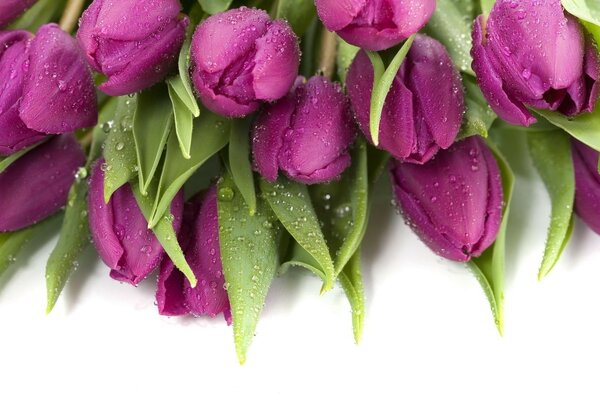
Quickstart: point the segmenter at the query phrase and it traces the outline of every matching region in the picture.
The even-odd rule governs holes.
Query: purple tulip
[[[176,68],[179,52],[185,38],[185,31],[189,22],[188,17],[180,17],[181,5],[178,0],[95,0],[83,14],[77,35],[80,45],[84,49],[89,63],[95,70],[107,76],[108,80],[99,86],[100,90],[111,96],[116,96],[128,94],[143,90],[163,80]]]
[[[84,58],[80,51],[76,41],[54,24],[49,24],[41,27],[35,37],[25,31],[0,31],[0,155],[9,155],[45,138],[47,134],[56,134],[69,133],[81,128],[94,126],[97,121],[96,95],[91,75]]]
[[[572,154],[574,166],[576,188],[575,195],[575,211],[590,228],[600,235],[600,175],[598,172],[599,153],[586,145],[574,139],[572,139]]]
[[[476,19],[473,31],[472,65],[483,93],[494,111],[503,119],[511,124],[527,126],[537,121],[527,107],[557,111],[567,116],[572,116],[593,110],[598,94],[598,80],[600,68],[597,49],[589,36],[585,35],[581,26],[575,17],[565,13],[559,0],[538,1],[534,0],[497,0],[487,20],[482,15]]]
[[[206,315],[214,317],[222,312],[227,320],[231,324],[231,311],[223,274],[220,252],[216,189],[213,185],[204,196],[196,196],[185,204],[183,224],[180,234],[180,238],[186,259],[198,280],[197,286],[192,288],[181,272],[175,268],[171,260],[166,257],[162,264],[158,280],[158,287],[156,296],[160,314],[172,316],[190,314],[197,316]]]
[[[85,162],[85,154],[73,135],[63,135],[50,139],[46,142],[31,150],[8,166],[0,175],[0,232],[13,231],[21,229],[34,224],[55,213],[66,204],[69,191],[75,179],[76,172]]]
[[[474,136],[458,142],[447,150],[441,152],[427,164],[419,165],[393,160],[391,164],[391,174],[396,200],[407,222],[427,246],[442,257],[458,261],[467,261],[472,257],[480,256],[495,240],[501,223],[502,213],[503,194],[500,171],[495,158],[482,139]]]
[[[343,39],[349,43],[367,50],[378,51],[391,48],[418,31],[426,24],[435,10],[436,0],[315,0],[319,17],[327,29],[335,32]]]
[[[293,180],[308,184],[321,183],[336,179],[351,164],[351,158],[347,151],[354,139],[356,134],[349,102],[340,85],[319,76],[314,76],[304,83],[304,78],[299,78],[297,84],[287,96],[274,103],[266,105],[255,121],[253,132],[253,152],[255,168],[266,180],[275,181],[278,175],[280,169]]]
[[[397,74],[385,102],[380,124],[379,138],[381,147],[400,160],[421,164],[427,162],[441,149],[445,149],[451,146],[459,132],[464,112],[464,94],[460,76],[443,45],[434,39],[418,34],[405,60]],[[369,123],[371,98],[373,85],[373,66],[365,52],[360,51],[349,68],[346,85],[358,123],[367,139],[371,140]]]
[[[0,27],[2,27],[13,21],[13,20],[24,12],[35,3],[38,1],[36,0],[2,0],[0,3]]]
[[[297,38],[290,26],[285,21],[279,20],[272,21],[266,11],[242,7],[211,16],[201,23],[194,34],[191,47],[191,72],[194,85],[203,104],[213,112],[230,117],[243,117],[257,110],[263,101],[274,101],[285,95],[293,84],[298,73],[299,61],[299,47]]]
[[[90,180],[90,190],[88,198],[90,228],[95,246],[101,258],[111,269],[110,276],[114,279],[136,285],[144,279],[155,269],[159,266],[164,255],[165,251],[152,231],[147,228],[148,224],[137,204],[135,197],[129,184],[124,185],[113,194],[108,204],[104,203],[104,174],[102,167],[105,161],[101,159],[94,165]],[[183,209],[183,195],[181,191],[175,198],[171,206],[175,231],[179,231]]]

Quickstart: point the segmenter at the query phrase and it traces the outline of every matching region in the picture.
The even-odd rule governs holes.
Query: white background
[[[89,252],[69,283],[51,316],[45,316],[44,262],[56,239],[48,232],[45,244],[29,245],[15,267],[0,279],[0,399],[34,398],[200,398],[223,397],[307,399],[335,398],[484,399],[538,398],[549,399],[597,399],[600,395],[600,264],[600,239],[577,220],[573,239],[555,270],[542,283],[537,282],[537,270],[542,254],[549,207],[545,191],[523,156],[522,139],[515,136],[518,145],[510,153],[518,178],[507,248],[505,338],[499,338],[483,291],[464,267],[433,256],[404,225],[383,194],[377,199],[365,243],[364,260],[367,300],[367,313],[363,341],[358,347],[353,343],[350,310],[341,288],[319,297],[320,282],[304,270],[294,270],[274,282],[245,366],[237,365],[231,331],[222,320],[158,317],[154,303],[155,277],[134,288],[108,279],[108,270]]]

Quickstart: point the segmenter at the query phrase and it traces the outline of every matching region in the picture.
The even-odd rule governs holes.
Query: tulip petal
[[[352,22],[366,5],[368,1],[366,0],[315,0],[315,4],[320,18],[328,30],[333,31],[337,31],[344,28]]]
[[[78,168],[84,164],[85,156],[79,144],[71,134],[52,139],[27,153],[8,166],[0,175],[0,232],[22,229],[46,218],[56,212],[66,204],[69,190],[75,179],[75,174]]]
[[[48,133],[62,133],[71,132],[77,129],[94,126],[97,121],[97,109],[95,88],[89,71],[83,55],[80,51],[76,41],[55,24],[49,24],[41,27],[32,42],[29,51],[29,68],[24,82],[23,95],[19,110],[20,117],[30,129]]]
[[[157,283],[157,288],[156,297],[159,314],[167,316],[179,316],[188,314],[188,310],[185,305],[185,297],[182,289],[185,278],[182,272],[176,269],[172,261],[166,256],[161,265]]]
[[[575,210],[584,222],[596,233],[600,234],[600,201],[600,175],[597,170],[598,160],[598,152],[578,141],[572,139],[572,152],[574,167],[576,187],[575,204]]]
[[[37,1],[38,0],[2,0],[0,3],[0,27],[6,25],[16,18]]]
[[[510,123],[517,125],[528,126],[536,122],[536,120],[523,104],[515,99],[510,97],[508,93],[504,90],[502,81],[488,57],[487,52],[483,44],[483,17],[481,16],[475,20],[473,31],[473,45],[472,52],[473,60],[472,67],[477,76],[477,80],[486,99],[492,108],[501,118]]]

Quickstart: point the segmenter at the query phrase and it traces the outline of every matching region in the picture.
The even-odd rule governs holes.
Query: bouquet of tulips
[[[384,174],[389,174],[395,204],[408,225],[430,249],[445,258],[463,263],[482,285],[500,333],[503,329],[505,235],[514,179],[500,139],[510,130],[526,134],[529,153],[553,202],[539,279],[551,271],[569,240],[575,211],[591,229],[600,234],[600,109],[597,105],[600,69],[600,3],[571,0],[172,0],[0,0],[0,274],[13,264],[21,247],[51,220],[61,219],[59,239],[46,264],[47,309],[50,313],[86,247],[92,243],[115,280],[137,285],[157,270],[156,304],[160,315],[222,316],[232,327],[239,360],[244,361],[272,280],[290,268],[306,268],[322,281],[323,294],[339,283],[350,301],[355,340],[360,340],[365,311],[361,266],[361,250],[376,182]]]

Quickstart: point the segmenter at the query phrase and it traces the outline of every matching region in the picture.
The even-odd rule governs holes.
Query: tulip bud
[[[459,132],[464,112],[464,95],[460,75],[443,45],[436,40],[423,35],[417,36],[394,80],[385,102],[380,122],[379,146],[400,160],[421,164],[427,162],[441,149],[445,149],[451,146]],[[361,51],[357,55],[348,72],[346,84],[356,118],[367,139],[371,141],[370,126],[370,105],[373,87],[373,66],[365,52]]]
[[[308,184],[321,183],[336,179],[352,163],[348,150],[356,135],[349,102],[344,94],[340,85],[319,76],[314,76],[305,83],[303,78],[299,78],[296,87],[285,97],[274,103],[265,105],[255,122],[253,129],[253,152],[255,168],[268,181],[276,181],[279,168],[293,180]]]
[[[494,111],[503,119],[511,124],[527,126],[537,121],[527,107],[557,111],[567,116],[572,116],[593,110],[598,94],[598,80],[600,69],[597,50],[590,37],[584,34],[582,27],[575,17],[565,13],[559,0],[547,0],[542,2],[535,0],[497,0],[487,20],[482,15],[475,20],[473,31],[472,65],[483,93]]]
[[[442,257],[463,262],[480,255],[493,243],[498,233],[502,217],[503,194],[500,171],[496,159],[481,138],[473,136],[456,143],[447,150],[439,152],[437,156],[425,165],[419,165],[393,160],[390,169],[393,186],[397,203],[409,225],[427,246]]]
[[[139,207],[129,184],[124,185],[113,194],[107,205],[104,201],[104,160],[101,159],[94,165],[90,179],[90,190],[88,198],[89,218],[90,229],[95,246],[101,258],[111,269],[110,276],[114,279],[137,285],[159,266],[164,255],[165,251],[152,231],[148,229],[148,224]],[[183,194],[181,191],[172,202],[171,209],[175,231],[179,232],[183,209]]]
[[[0,3],[0,27],[5,26],[25,11],[32,5],[38,1],[36,0],[2,0]]]
[[[343,39],[349,43],[367,50],[378,51],[391,48],[418,31],[426,24],[435,10],[436,0],[315,0],[319,17],[327,29],[335,32]]]
[[[290,26],[285,21],[279,20],[272,21],[266,11],[242,7],[211,16],[201,23],[194,34],[191,47],[191,71],[193,82],[202,103],[213,112],[229,117],[243,117],[257,110],[262,101],[274,101],[285,95],[293,84],[298,72],[299,62],[299,47],[297,38]]]
[[[590,228],[600,235],[600,175],[598,172],[599,153],[586,145],[574,139],[572,141],[572,154],[574,167],[576,188],[575,195],[575,211]]]
[[[206,315],[213,317],[222,312],[229,324],[231,321],[231,313],[222,268],[219,238],[216,189],[213,185],[204,196],[196,196],[185,204],[183,224],[180,235],[183,250],[187,261],[198,280],[197,286],[192,288],[181,272],[175,268],[171,260],[166,257],[161,266],[156,297],[160,315],[173,315],[191,314],[197,316]]]
[[[86,54],[89,64],[97,71],[107,76],[108,80],[99,86],[100,91],[112,96],[119,96],[143,90],[161,81],[176,68],[179,53],[185,38],[185,31],[189,22],[188,17],[180,17],[181,5],[178,0],[95,0],[83,14],[77,36],[80,44]]]
[[[97,121],[97,110],[95,88],[85,60],[78,47],[76,41],[54,24],[49,24],[41,27],[35,37],[25,31],[0,31],[0,155],[9,155],[45,138],[47,134],[69,133],[77,129],[94,126]]]
[[[44,219],[56,212],[66,204],[69,191],[75,179],[76,172],[85,162],[85,155],[77,141],[72,135],[64,135],[50,139],[46,142],[31,150],[8,166],[0,175],[0,232],[13,231],[24,228]]]

